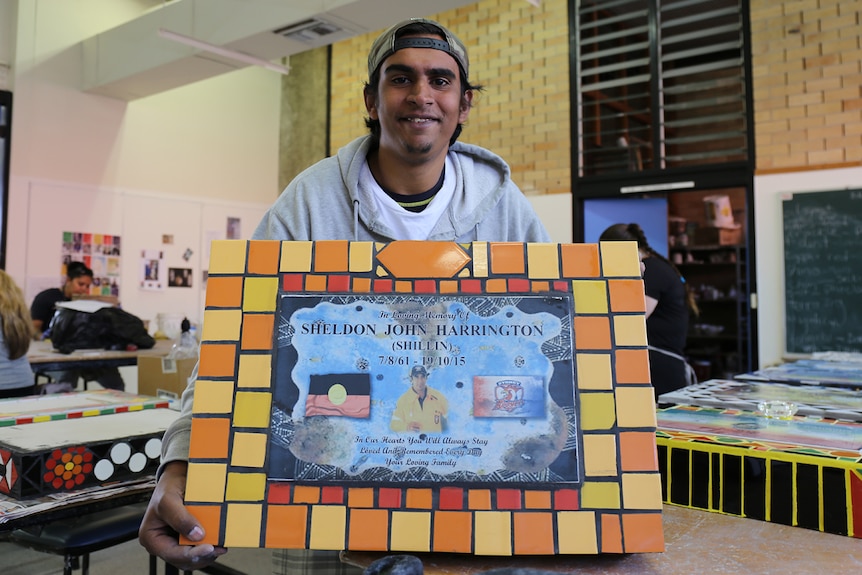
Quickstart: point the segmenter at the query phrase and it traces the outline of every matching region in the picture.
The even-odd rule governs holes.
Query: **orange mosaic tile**
[[[616,375],[617,383],[624,384],[646,384],[650,383],[649,365],[648,351],[645,349],[617,349],[614,355],[614,364]]]
[[[434,512],[433,546],[435,551],[459,553],[469,553],[472,548],[472,532],[473,514],[468,512],[444,511]]]
[[[662,533],[662,519],[660,513],[652,513],[648,514],[628,514],[622,516],[622,530],[624,535],[625,553],[655,552],[664,550],[664,541]]]
[[[574,327],[576,347],[579,350],[605,350],[611,348],[610,323],[607,316],[574,317]]]
[[[241,340],[241,349],[245,351],[252,350],[268,350],[272,349],[273,341],[274,316],[270,314],[243,314],[243,320]]]
[[[350,511],[349,524],[348,548],[352,549],[374,551],[388,551],[389,511],[381,509],[355,509]]]
[[[201,525],[208,537],[218,537],[221,529],[221,515],[222,507],[209,505],[194,505],[187,508],[189,513],[195,517]],[[185,545],[194,544],[184,536],[180,536],[180,543]]]
[[[644,284],[642,280],[608,280],[608,290],[611,310],[614,312],[645,312]]]
[[[317,241],[314,246],[314,264],[313,269],[316,273],[339,272],[347,272],[349,268],[349,263],[348,241]]]
[[[227,458],[228,454],[230,431],[230,418],[193,418],[192,425],[194,432],[193,440],[190,444],[189,457],[205,459]]]
[[[550,555],[554,553],[554,522],[552,513],[526,512],[515,512],[513,516],[514,540],[514,553],[518,555]]]
[[[265,548],[302,548],[306,546],[308,507],[301,505],[269,505],[267,511]]]
[[[622,538],[622,533],[619,514],[601,514],[601,553],[623,553]]]
[[[281,247],[280,242],[276,241],[254,241],[249,241],[247,268],[248,274],[274,275],[278,273],[278,266]]]
[[[212,344],[204,342],[200,347],[200,357],[198,375],[200,378],[233,376],[235,372],[236,350],[236,344]]]
[[[220,308],[224,307],[237,308],[241,307],[243,292],[243,284],[244,278],[241,276],[212,276],[208,278],[206,292],[205,305],[209,308]]]
[[[490,243],[490,270],[492,274],[523,274],[525,271],[525,257],[524,244],[520,243]]]
[[[561,258],[562,277],[567,278],[594,278],[600,275],[599,257],[598,246],[595,244],[567,244],[560,246]]]
[[[661,495],[653,431],[655,425],[644,328],[644,300],[636,249],[618,242],[603,244],[559,244],[411,242],[287,242],[234,240],[214,242],[207,293],[199,377],[193,409],[187,505],[196,516],[206,517],[207,541],[219,545],[403,552],[445,552],[504,555],[646,552],[662,550]],[[564,293],[572,308],[562,320],[573,336],[554,343],[569,346],[579,394],[567,408],[577,410],[577,436],[568,436],[571,443],[581,446],[577,468],[587,473],[573,482],[528,486],[489,482],[480,488],[460,485],[375,481],[373,486],[356,487],[349,483],[311,485],[308,477],[301,485],[268,477],[275,418],[281,373],[272,358],[278,294],[303,292],[325,298],[357,293],[361,298],[427,298],[432,306],[438,293],[450,299],[488,295]],[[446,386],[443,369],[431,385],[443,385],[451,400],[459,393]],[[429,440],[429,449],[444,456],[451,447]],[[346,338],[338,344],[351,351],[356,347]],[[372,377],[372,401],[378,380]]]

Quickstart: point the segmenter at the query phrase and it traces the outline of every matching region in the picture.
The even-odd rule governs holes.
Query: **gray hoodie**
[[[379,221],[371,191],[359,186],[359,175],[370,147],[370,136],[363,136],[340,149],[336,156],[324,159],[299,174],[287,187],[265,215],[253,234],[253,239],[294,240],[315,240],[393,241],[399,239]],[[456,190],[445,217],[441,217],[428,239],[432,241],[452,241],[461,243],[475,241],[519,242],[549,242],[549,236],[529,202],[511,179],[509,166],[498,156],[478,146],[456,142],[449,148],[449,156],[455,166]],[[169,462],[188,459],[192,402],[197,366],[183,395],[181,414],[164,434],[160,469]]]

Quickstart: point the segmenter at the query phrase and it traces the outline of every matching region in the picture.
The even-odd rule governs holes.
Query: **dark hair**
[[[398,31],[396,38],[413,35],[433,35],[445,39],[438,28],[434,25],[422,22],[416,22],[403,27]],[[363,91],[365,96],[371,96],[376,100],[379,94],[380,66],[373,73],[364,87]],[[372,148],[376,147],[379,143],[381,132],[380,121],[365,117],[365,125],[370,131],[372,138]],[[462,102],[467,91],[482,92],[483,86],[479,85],[470,85],[460,65],[458,65],[461,88]],[[462,126],[459,122],[449,142],[450,147],[456,141],[462,131]]]
[[[600,241],[635,241],[639,249],[647,253],[652,257],[656,257],[666,262],[677,274],[683,282],[686,294],[686,302],[689,308],[695,316],[699,315],[699,309],[694,294],[685,281],[678,268],[669,260],[656,251],[650,246],[642,229],[637,223],[624,224],[620,223],[611,226],[602,232],[600,237]]]
[[[79,277],[86,276],[93,278],[94,275],[92,270],[83,263],[78,261],[74,261],[69,263],[67,267],[67,271],[66,276],[71,280]]]

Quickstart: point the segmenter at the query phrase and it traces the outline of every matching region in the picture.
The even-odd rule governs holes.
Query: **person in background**
[[[639,255],[642,263],[646,308],[646,321],[651,379],[656,399],[662,394],[684,387],[689,384],[692,371],[684,356],[690,313],[699,314],[694,296],[677,268],[649,245],[641,227],[637,223],[611,225],[601,233],[600,241],[633,241],[637,243]]]
[[[287,240],[343,240],[388,242],[395,240],[549,242],[550,238],[529,202],[510,178],[510,168],[500,157],[480,147],[456,141],[469,114],[474,92],[480,88],[468,83],[469,63],[466,48],[451,32],[437,22],[413,18],[387,29],[372,45],[368,59],[369,78],[363,92],[370,135],[363,136],[298,175],[265,214],[252,239]],[[186,480],[195,372],[183,396],[181,417],[165,432],[158,482],[138,534],[145,549],[182,569],[201,569],[227,550],[207,544],[180,546],[176,535],[180,532],[197,542],[204,537],[202,525],[182,506]],[[278,550],[273,554],[275,573],[362,573],[359,569],[342,564],[337,551]]]
[[[0,271],[0,399],[36,394],[35,378],[26,355],[33,337],[33,326],[23,293],[11,277],[4,270]]]
[[[87,295],[93,282],[93,271],[82,262],[72,261],[67,266],[66,278],[61,288],[52,288],[42,291],[35,297],[30,309],[34,334],[37,339],[50,338],[50,324],[56,310],[56,303],[70,301],[73,297]],[[106,389],[124,390],[125,384],[116,366],[85,370],[69,370],[46,373],[57,382],[48,385],[51,392],[72,391],[77,385],[78,379],[82,377],[87,381],[96,381]]]

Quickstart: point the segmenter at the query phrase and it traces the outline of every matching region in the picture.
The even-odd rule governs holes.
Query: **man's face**
[[[380,121],[381,130],[380,145],[381,150],[394,153],[408,163],[419,164],[437,157],[448,150],[449,142],[458,124],[465,122],[468,116],[472,94],[469,90],[462,96],[459,69],[455,59],[443,51],[425,48],[405,48],[394,53],[381,64],[377,96],[366,94],[366,106],[370,118]]]
[[[86,276],[80,276],[67,281],[65,289],[65,294],[68,298],[74,295],[82,295],[87,294],[92,283],[92,278]]]
[[[411,376],[411,381],[413,390],[420,396],[424,396],[425,391],[427,382],[427,375],[421,373],[417,373]]]

